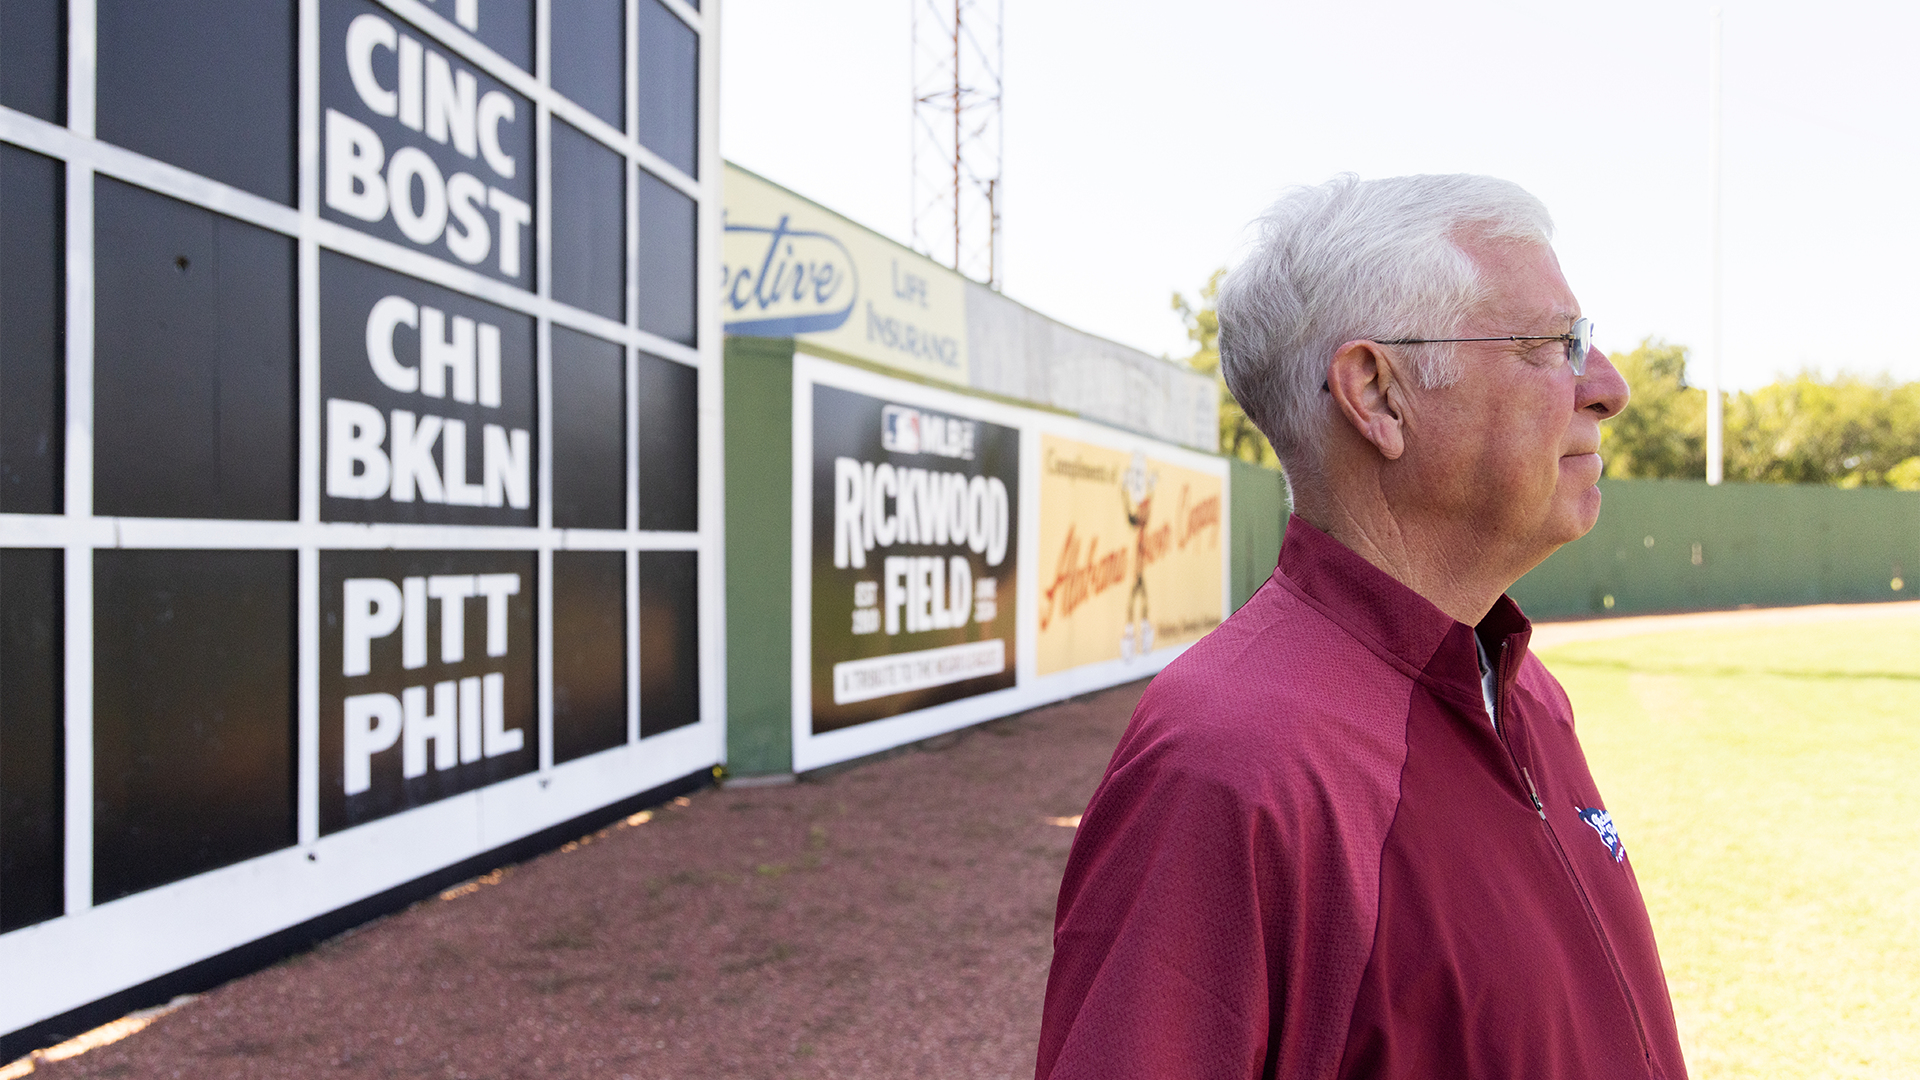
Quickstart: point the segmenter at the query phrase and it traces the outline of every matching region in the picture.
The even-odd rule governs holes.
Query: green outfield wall
[[[729,770],[739,775],[788,773],[792,770],[791,596],[793,340],[729,336],[724,343],[723,389],[726,621],[727,752]]]
[[[1244,604],[1271,575],[1276,565],[1287,513],[1285,485],[1280,473],[1230,458],[1229,465],[1231,542],[1230,555],[1231,580],[1230,593],[1234,609]]]
[[[1700,481],[1606,480],[1601,483],[1605,501],[1598,525],[1588,536],[1566,546],[1516,584],[1510,592],[1532,618],[1549,619],[1762,606],[1900,600],[1920,595],[1920,494],[1879,489],[1846,490],[1822,485],[1726,484],[1713,488]],[[1272,572],[1283,533],[1286,510],[1284,483],[1277,472],[1232,462],[1232,600],[1242,605]]]
[[[1920,492],[1804,485],[1728,484],[1712,487],[1698,481],[1606,480],[1600,484],[1605,499],[1598,525],[1589,535],[1563,548],[1513,586],[1510,594],[1536,619],[1725,608],[1907,599],[1920,587]]]

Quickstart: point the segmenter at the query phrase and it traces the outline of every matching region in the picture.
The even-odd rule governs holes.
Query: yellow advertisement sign
[[[725,172],[721,302],[724,330],[730,334],[791,338],[913,374],[961,385],[968,384],[965,280],[953,271],[731,164]]]
[[[1141,449],[1129,452],[1048,435],[1041,436],[1037,674],[1045,675],[1093,663],[1134,659],[1152,651],[1197,640],[1223,620],[1223,477],[1157,460]]]

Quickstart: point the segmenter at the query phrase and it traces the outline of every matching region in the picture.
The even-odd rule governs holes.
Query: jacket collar
[[[1384,659],[1416,678],[1425,678],[1477,703],[1481,697],[1478,658],[1472,635],[1478,631],[1494,664],[1500,665],[1503,643],[1511,657],[1504,665],[1503,691],[1520,669],[1530,637],[1531,624],[1510,597],[1503,595],[1476,628],[1456,621],[1419,594],[1297,515],[1288,517],[1276,578]]]

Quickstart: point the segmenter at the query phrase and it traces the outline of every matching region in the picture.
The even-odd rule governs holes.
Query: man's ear
[[[1349,341],[1336,350],[1329,364],[1326,386],[1346,421],[1388,460],[1397,460],[1406,449],[1402,412],[1403,392],[1398,373],[1385,349],[1371,340]]]

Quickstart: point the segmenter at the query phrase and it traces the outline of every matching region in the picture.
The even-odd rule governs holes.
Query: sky
[[[1710,2],[1289,2],[1235,0],[1005,0],[1004,292],[1071,325],[1161,356],[1192,351],[1169,300],[1239,258],[1255,217],[1286,189],[1351,171],[1365,178],[1424,172],[1478,172],[1512,179],[1539,196],[1555,217],[1561,266],[1607,351],[1629,349],[1648,335],[1690,347],[1702,363],[1710,331],[1707,135]],[[1857,0],[1799,3],[1727,0],[1724,9],[1724,385],[1750,389],[1804,369],[1920,380],[1920,346],[1904,332],[1920,318],[1920,69],[1909,44],[1920,36],[1920,4]],[[931,0],[721,0],[721,150],[725,157],[902,242],[910,238],[911,5]]]

